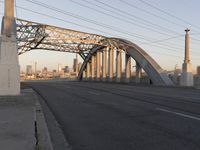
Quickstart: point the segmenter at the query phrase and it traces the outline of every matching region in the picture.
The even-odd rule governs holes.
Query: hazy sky
[[[27,0],[16,0],[17,6],[28,8],[34,11],[46,14],[65,20],[65,22],[51,18],[18,8],[15,15],[19,18],[61,27],[77,30],[109,36],[115,36],[127,39],[137,44],[153,57],[164,69],[173,69],[177,63],[180,68],[184,58],[184,33],[185,28],[191,28],[191,62],[194,68],[198,65],[200,65],[200,21],[199,17],[200,11],[200,0],[122,0],[42,0],[38,1],[46,4],[83,17],[111,27],[113,28],[110,29],[100,26],[66,15],[54,11],[34,4]],[[19,57],[21,68],[24,69],[27,64],[33,65],[36,60],[39,68],[46,66],[50,69],[56,69],[59,63],[63,66],[71,64],[75,54],[56,52],[35,50],[23,54]],[[103,31],[101,32],[92,30],[71,24],[68,22],[73,22],[82,25],[90,27]],[[0,17],[2,17],[3,10],[3,4],[0,0]],[[116,32],[115,28],[119,29],[120,32]],[[104,32],[110,33],[106,35]]]

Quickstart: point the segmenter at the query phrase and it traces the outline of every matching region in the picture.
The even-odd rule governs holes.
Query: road
[[[187,88],[173,88],[146,86],[138,86],[109,83],[81,82],[69,82],[29,82],[28,85],[35,89],[42,97],[52,112],[62,129],[65,136],[73,150],[200,150],[200,91],[198,90]]]

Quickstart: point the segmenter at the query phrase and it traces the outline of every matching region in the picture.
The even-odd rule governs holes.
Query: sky
[[[15,16],[18,18],[32,21],[56,26],[75,30],[98,34],[110,37],[118,37],[126,39],[136,44],[145,50],[149,55],[153,57],[156,61],[163,69],[170,70],[174,69],[176,63],[180,69],[184,58],[184,39],[185,29],[187,28],[191,29],[190,33],[191,41],[190,45],[191,53],[191,62],[195,70],[200,63],[200,20],[198,16],[200,12],[199,8],[200,4],[200,0],[166,0],[121,0],[40,0],[39,2],[45,3],[46,5],[55,7],[64,11],[70,13],[83,17],[87,20],[91,20],[110,27],[112,28],[106,28],[77,18],[48,9],[32,3],[33,0],[15,0],[16,4]],[[75,57],[75,54],[42,50],[33,50],[19,56],[20,65],[22,70],[25,70],[25,65],[33,65],[36,61],[38,65],[38,69],[41,69],[45,66],[52,70],[57,68],[58,64],[61,66],[69,65],[72,67],[73,58]],[[33,11],[42,13],[65,20],[66,21],[61,21],[38,14],[19,8],[20,7],[28,8]],[[0,17],[2,17],[4,8],[1,0],[0,3]],[[98,30],[92,30],[81,26],[92,27]],[[79,25],[70,24],[70,22],[73,22]],[[78,61],[81,61],[80,56]]]

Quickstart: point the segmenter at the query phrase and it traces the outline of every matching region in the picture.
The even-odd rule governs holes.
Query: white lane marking
[[[200,118],[198,117],[193,116],[181,113],[168,110],[160,108],[157,108],[155,109],[161,111],[165,112],[170,113],[184,117],[196,120],[200,121]]]
[[[97,95],[101,95],[100,94],[92,91],[88,91],[89,94]]]

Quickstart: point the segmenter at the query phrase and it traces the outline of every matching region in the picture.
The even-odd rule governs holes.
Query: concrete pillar
[[[116,64],[117,62],[116,69],[116,74],[117,76],[116,81],[119,82],[120,82],[121,78],[122,70],[122,58],[121,54],[122,56],[121,51],[122,50],[118,49],[117,49],[116,53],[117,51],[116,58],[117,56],[116,60],[117,58]]]
[[[5,0],[4,7],[4,15],[2,25],[2,29],[1,33],[4,35],[9,36],[7,37],[11,37],[11,35],[16,35],[16,25],[14,15],[14,0]]]
[[[75,63],[76,67],[76,79],[77,79],[79,71],[78,66],[78,53],[76,53],[76,65]]]
[[[101,80],[100,79],[101,63],[100,64],[101,60],[101,56],[100,58],[101,54],[100,50],[98,50],[97,53],[96,65],[97,67],[96,66],[97,70],[97,81]]]
[[[87,64],[87,75],[86,79],[89,80],[90,78],[90,69],[91,71],[90,66],[91,65],[89,61]]]
[[[126,56],[125,61],[125,71],[126,77],[125,81],[128,82],[130,82],[131,72],[131,56],[127,54],[126,54],[125,58]]]
[[[83,70],[82,79],[83,80],[87,79],[86,78],[86,70]]]
[[[92,74],[92,80],[94,80],[95,76],[95,57],[96,56],[92,55],[92,70],[91,68]]]
[[[137,61],[136,63],[136,83],[140,83],[141,81],[142,73],[142,69],[139,63]]]
[[[189,35],[189,31],[191,30],[187,29],[184,31],[186,32],[185,37],[185,57],[184,62],[182,66],[182,71],[181,78],[180,82],[181,86],[193,86],[194,84],[192,64],[190,63],[189,48],[190,50],[189,46],[190,40]]]
[[[102,67],[103,71],[102,80],[105,81],[106,81],[106,77],[107,65],[107,48],[105,48],[103,49],[102,62]]]
[[[109,50],[109,80],[112,81],[113,81],[113,54],[114,50],[115,49],[111,48]]]
[[[185,37],[185,56],[184,63],[189,63],[190,62],[189,53],[189,44],[190,44],[189,31],[191,30],[187,29],[184,31],[186,32]]]
[[[14,0],[5,0],[5,10],[2,24],[2,28],[1,31],[2,35],[0,38],[0,95],[19,95],[20,93],[20,80],[19,76],[20,72],[19,69],[18,54],[17,49],[16,30],[16,25],[14,15]]]
[[[13,18],[14,16],[14,0],[3,0],[5,1],[4,6],[5,6],[4,9],[4,13],[5,17],[8,17]]]

